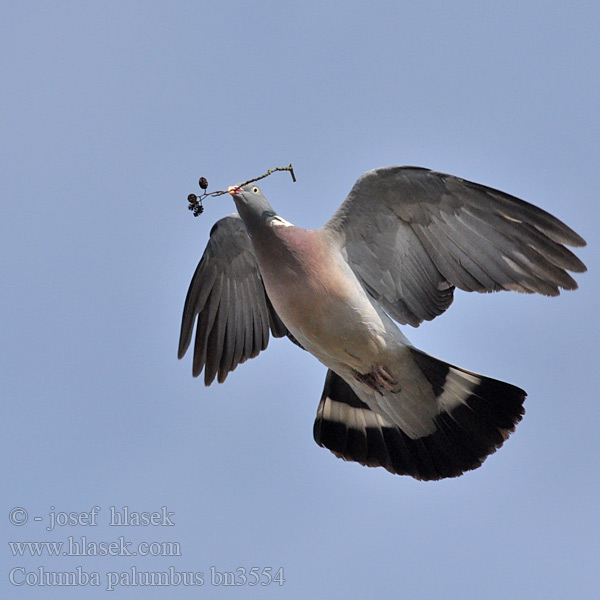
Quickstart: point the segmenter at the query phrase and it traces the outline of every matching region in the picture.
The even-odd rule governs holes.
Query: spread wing
[[[256,356],[267,347],[270,331],[276,337],[287,335],[287,330],[273,308],[264,288],[258,265],[243,223],[238,215],[230,215],[216,222],[210,233],[210,239],[190,284],[184,306],[178,352],[179,359],[184,356],[191,342],[195,323],[196,327],[193,363],[193,375],[198,376],[204,367],[204,382],[209,386],[217,376],[219,384],[241,363]]]
[[[587,268],[566,246],[584,246],[585,241],[561,221],[535,206],[500,191],[452,176],[416,167],[386,167],[367,172],[358,179],[347,198],[324,228],[336,236],[349,264],[370,294],[400,323],[416,326],[443,313],[452,304],[454,287],[467,291],[489,292],[503,290],[558,295],[560,288],[575,289],[577,284],[567,271],[582,272]]]

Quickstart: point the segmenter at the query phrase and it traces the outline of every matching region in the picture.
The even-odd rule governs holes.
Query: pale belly
[[[358,282],[336,264],[327,268],[322,264],[305,272],[298,267],[279,270],[275,278],[263,273],[267,292],[277,312],[292,334],[304,347],[326,365],[338,371],[342,365],[360,372],[368,372],[373,365],[387,362],[388,355],[396,350],[404,337],[393,322],[375,308]]]
[[[318,231],[306,230],[292,226],[280,226],[263,233],[260,239],[252,241],[266,289],[273,306],[288,329],[301,345],[323,363],[340,374],[349,372],[368,373],[377,365],[386,365],[395,361],[399,350],[408,342],[396,325],[383,310],[373,304],[333,241]]]

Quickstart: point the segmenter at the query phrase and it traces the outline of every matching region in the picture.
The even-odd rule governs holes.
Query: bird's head
[[[266,226],[272,218],[277,215],[258,186],[252,183],[241,186],[229,186],[227,191],[235,201],[237,209],[250,234],[258,228]]]

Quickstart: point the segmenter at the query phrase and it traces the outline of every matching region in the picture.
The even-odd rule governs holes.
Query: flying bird
[[[294,226],[276,212],[255,183],[228,188],[239,213],[223,217],[212,227],[208,244],[194,274],[184,304],[178,355],[183,358],[192,340],[195,325],[193,376],[203,372],[207,387],[216,379],[221,383],[241,363],[258,355],[268,344],[269,336],[286,337],[313,355],[328,368],[314,426],[314,440],[340,458],[426,481],[454,477],[476,468],[506,440],[524,414],[525,390],[441,361],[412,346],[396,324],[416,326],[443,313],[453,302],[454,290],[485,292],[507,290],[556,296],[561,288],[572,291],[578,286],[568,272],[583,273],[587,267],[565,246],[585,246],[585,241],[557,218],[525,201],[486,186],[424,168],[392,166],[368,171],[357,180],[345,201],[326,224],[316,231]]]

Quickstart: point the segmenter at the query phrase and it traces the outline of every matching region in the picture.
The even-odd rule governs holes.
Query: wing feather
[[[424,320],[431,320],[446,310],[452,302],[454,287],[467,291],[489,292],[503,290],[558,295],[561,289],[576,290],[577,284],[568,272],[583,273],[587,268],[566,246],[585,246],[585,241],[569,227],[547,212],[513,196],[488,187],[448,175],[416,167],[386,167],[367,172],[358,179],[347,198],[323,229],[337,237],[341,251],[367,291],[399,322],[417,325]]]
[[[267,296],[250,240],[239,215],[228,215],[213,226],[207,246],[191,281],[184,306],[178,352],[179,359],[184,356],[192,340],[194,325],[196,332],[194,344],[193,375],[197,376],[204,370],[204,384],[209,385],[217,378],[220,383],[241,363],[256,356],[267,347],[270,333],[277,338],[287,334],[287,330],[276,313]]]

